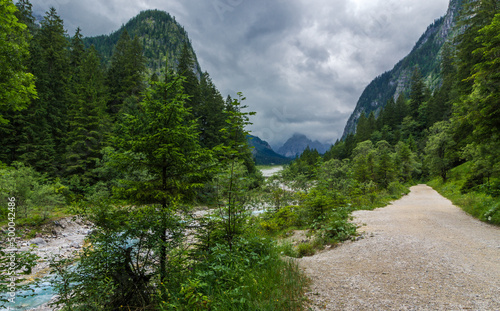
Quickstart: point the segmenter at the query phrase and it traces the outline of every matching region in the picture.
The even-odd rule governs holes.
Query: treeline
[[[441,86],[432,92],[423,79],[417,66],[413,73],[407,98],[403,93],[395,100],[391,98],[379,114],[360,115],[355,134],[351,134],[341,141],[337,141],[321,160],[325,163],[332,159],[349,161],[356,180],[363,182],[371,180],[382,190],[391,182],[408,182],[412,180],[428,180],[438,177],[445,185],[453,176],[454,184],[462,194],[474,193],[491,197],[491,203],[500,195],[500,142],[499,138],[500,114],[500,98],[498,54],[500,50],[498,35],[500,28],[500,1],[470,1],[465,4],[457,30],[460,34],[453,40],[444,45],[441,55]],[[500,206],[494,203],[475,216],[499,224]],[[300,167],[300,159],[296,165]]]

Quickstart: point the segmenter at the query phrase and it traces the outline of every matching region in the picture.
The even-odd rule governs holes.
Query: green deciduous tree
[[[255,169],[255,165],[249,167],[249,161],[253,162],[246,137],[248,133],[245,127],[250,124],[249,117],[256,112],[247,112],[241,111],[247,107],[242,105],[242,101],[246,99],[241,93],[237,93],[239,98],[226,103],[227,125],[221,131],[224,143],[216,147],[215,150],[220,162],[221,167],[220,172],[215,181],[217,192],[217,202],[224,238],[231,249],[236,237],[242,233],[242,226],[247,216],[247,210],[248,192],[254,182],[254,173],[251,169]]]
[[[2,113],[6,111],[18,111],[26,108],[31,99],[35,98],[37,94],[35,88],[34,77],[31,73],[27,72],[27,60],[29,56],[29,41],[31,38],[26,25],[21,23],[16,16],[17,8],[10,0],[1,0],[0,3],[0,98],[0,123],[8,122],[2,117]]]
[[[452,137],[450,122],[442,121],[434,124],[430,129],[430,134],[425,149],[425,162],[431,173],[441,177],[445,183],[447,180],[447,173],[452,167],[456,156],[454,147],[455,143]]]

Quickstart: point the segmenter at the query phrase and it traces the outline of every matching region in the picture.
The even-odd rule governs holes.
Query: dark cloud
[[[390,69],[410,51],[427,26],[446,12],[449,0],[310,0],[143,0],[139,1],[117,0],[32,0],[35,12],[42,13],[53,5],[64,20],[70,36],[79,25],[85,35],[107,34],[117,29],[142,10],[149,9],[160,9],[169,12],[188,32],[203,70],[207,70],[223,95],[235,95],[239,90],[247,97],[246,104],[258,114],[252,119],[251,131],[277,147],[297,131],[324,142],[333,142],[341,135],[346,122],[364,88],[373,78]]]

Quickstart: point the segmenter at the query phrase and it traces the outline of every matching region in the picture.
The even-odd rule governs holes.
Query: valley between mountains
[[[471,217],[426,185],[413,186],[408,195],[386,207],[370,211],[357,211],[353,213],[355,220],[361,227],[362,237],[359,241],[346,243],[337,248],[323,252],[311,257],[305,257],[299,260],[300,265],[312,280],[310,290],[307,294],[312,310],[500,310],[500,228],[479,221]]]

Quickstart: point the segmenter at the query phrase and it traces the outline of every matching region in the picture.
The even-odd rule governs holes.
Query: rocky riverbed
[[[48,278],[50,271],[50,262],[53,257],[58,256],[62,258],[73,258],[78,256],[85,242],[85,238],[92,232],[94,226],[78,217],[72,216],[59,219],[51,222],[43,226],[38,234],[34,238],[18,237],[17,241],[18,251],[30,251],[36,254],[39,258],[36,265],[33,269],[31,274],[24,278],[29,282],[38,279]],[[54,310],[48,306],[48,302],[33,309],[27,310],[46,311]],[[44,284],[40,287],[46,287],[51,285]],[[19,233],[26,235],[29,231]]]

